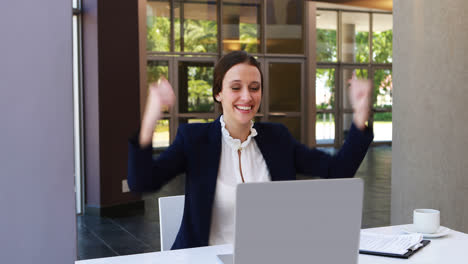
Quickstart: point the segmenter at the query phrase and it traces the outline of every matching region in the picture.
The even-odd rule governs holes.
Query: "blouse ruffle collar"
[[[223,116],[222,114],[220,118],[221,128],[223,138],[228,145],[235,150],[243,149],[244,148],[248,146],[252,139],[254,137],[258,134],[255,128],[252,128],[254,124],[252,120],[251,123],[250,134],[244,142],[241,142],[241,140],[232,138],[229,132],[226,128],[225,122],[224,121]]]

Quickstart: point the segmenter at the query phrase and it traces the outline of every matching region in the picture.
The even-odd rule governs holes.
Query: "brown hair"
[[[229,69],[238,64],[243,63],[254,66],[257,68],[260,73],[261,79],[261,90],[263,95],[263,75],[258,62],[253,56],[244,51],[233,51],[223,56],[218,62],[215,67],[214,72],[213,85],[212,92],[214,101],[219,103],[215,96],[221,93],[223,80],[226,73]]]

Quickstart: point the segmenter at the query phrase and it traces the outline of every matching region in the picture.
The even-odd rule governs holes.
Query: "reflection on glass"
[[[179,67],[179,111],[183,113],[192,112],[214,112],[214,105],[212,96],[213,74],[213,63],[209,62],[179,62],[178,69]]]
[[[223,47],[224,51],[244,50],[251,53],[257,53],[261,51],[260,39],[261,9],[261,0],[224,0],[223,3],[222,25],[223,37]]]
[[[147,64],[147,80],[148,84],[155,82],[159,80],[159,78],[164,77],[169,80],[168,69],[168,62],[166,61],[148,61]]]
[[[78,0],[72,0],[72,7],[74,8],[78,8],[79,7],[78,4]]]
[[[174,5],[174,11],[175,51],[192,52],[217,52],[217,15],[216,1],[202,0],[175,0]],[[183,27],[181,30],[181,24],[182,23]]]
[[[318,113],[316,117],[316,143],[319,144],[334,144],[335,132],[335,125],[334,114],[330,113]]]
[[[373,100],[374,104],[373,104],[375,108],[387,108],[387,109],[392,107],[392,93],[393,89],[392,80],[392,70],[388,69],[381,69],[379,70],[375,70],[374,75],[374,91],[373,96],[374,96]]]
[[[170,51],[170,0],[148,0],[146,5],[147,29],[147,51],[155,51],[166,52]]]
[[[355,71],[358,79],[368,79],[368,70],[366,69],[344,69],[343,72],[343,85],[342,83],[343,91],[343,108],[346,109],[351,110],[352,108],[351,103],[349,99],[349,85],[348,81],[352,78],[353,71]]]
[[[393,16],[390,14],[373,14],[373,58],[374,62],[379,63],[392,63],[392,41],[393,31],[392,33],[393,25]]]
[[[267,0],[266,3],[267,21],[266,30],[267,52],[270,53],[297,54],[304,54],[303,41],[303,10],[304,0],[286,0],[282,1],[272,0]]]
[[[373,130],[374,132],[374,140],[375,142],[382,141],[391,141],[392,139],[392,113],[390,112],[380,112],[374,114]]]
[[[291,134],[296,140],[300,142],[301,140],[301,118],[299,117],[288,117],[270,116],[269,118],[269,122],[280,123],[286,126]]]
[[[349,132],[349,130],[353,121],[353,114],[351,113],[347,113],[343,114],[343,140],[346,140],[346,138]]]
[[[331,68],[332,69],[325,69],[317,68],[316,71],[316,105],[317,109],[333,109],[335,105],[335,69]]]
[[[301,90],[301,64],[297,63],[269,63],[269,86],[270,91],[269,100],[269,107],[271,112],[301,112],[301,102],[300,98]]]
[[[345,62],[358,63],[362,63],[369,62],[369,14],[365,13],[343,12],[342,17],[342,61]]]
[[[209,119],[193,118],[180,118],[179,121],[180,124],[185,124],[190,123],[188,124],[197,123],[205,123],[212,122],[215,120],[213,119]]]
[[[169,124],[169,120],[165,119],[163,119],[158,121],[157,125],[153,133],[152,144],[153,148],[163,148],[168,147],[170,143]]]
[[[337,62],[337,11],[331,11],[317,10],[316,17],[316,51],[317,61],[322,62]]]

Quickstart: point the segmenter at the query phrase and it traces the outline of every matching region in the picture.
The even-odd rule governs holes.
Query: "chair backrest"
[[[165,251],[170,250],[174,242],[180,227],[182,219],[184,208],[184,195],[178,196],[159,197],[159,202],[159,209],[160,229],[160,233],[161,251]]]

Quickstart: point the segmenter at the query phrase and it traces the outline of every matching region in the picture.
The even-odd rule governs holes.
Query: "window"
[[[250,53],[259,53],[262,51],[260,43],[261,41],[261,0],[244,0],[232,1],[223,1],[222,20],[223,50],[226,52],[237,50],[244,50]]]
[[[316,144],[325,144],[329,145],[334,143],[335,133],[336,96],[336,68],[316,68],[316,107],[317,111],[316,120]]]
[[[304,4],[302,0],[277,1],[265,0],[148,0],[146,5],[147,23],[147,77],[148,85],[163,76],[170,81],[175,91],[176,99],[174,107],[165,109],[153,137],[153,149],[164,149],[174,140],[179,123],[210,122],[216,119],[221,113],[212,98],[213,71],[217,60],[225,53],[236,50],[244,50],[256,56],[261,65],[264,76],[264,89],[261,107],[254,121],[262,121],[279,122],[285,124],[296,139],[304,140],[304,126],[304,67],[305,63],[304,44]],[[143,105],[147,98],[141,98]]]
[[[369,22],[370,24],[369,17],[370,17],[369,13],[353,12],[342,12],[341,22],[341,47],[342,57],[341,62],[358,63],[368,63],[370,55],[369,36]]]
[[[171,23],[170,4],[170,0],[161,0],[157,1],[147,1],[146,9],[147,17],[147,51],[154,51],[169,52],[171,45]]]
[[[186,52],[217,52],[217,21],[216,2],[214,1],[202,0],[174,0],[174,9],[175,51]]]
[[[372,97],[372,110],[368,124],[374,128],[374,142],[390,143],[392,139],[392,74],[392,14],[378,12],[350,11],[326,9],[318,9],[316,13],[316,55],[317,63],[315,87],[317,116],[316,117],[316,145],[325,145],[339,147],[345,139],[353,118],[351,105],[348,96],[348,81],[355,71],[358,78],[372,79],[373,92]]]
[[[324,62],[337,62],[337,12],[333,11],[317,10],[316,19],[316,31],[317,61]]]
[[[391,14],[373,14],[373,33],[372,37],[373,49],[373,61],[376,63],[392,63],[392,41],[393,33],[392,28],[393,22],[393,18]]]
[[[273,0],[266,0],[267,8],[266,39],[267,53],[294,54],[304,54],[303,27],[303,20],[304,0],[277,1]]]

